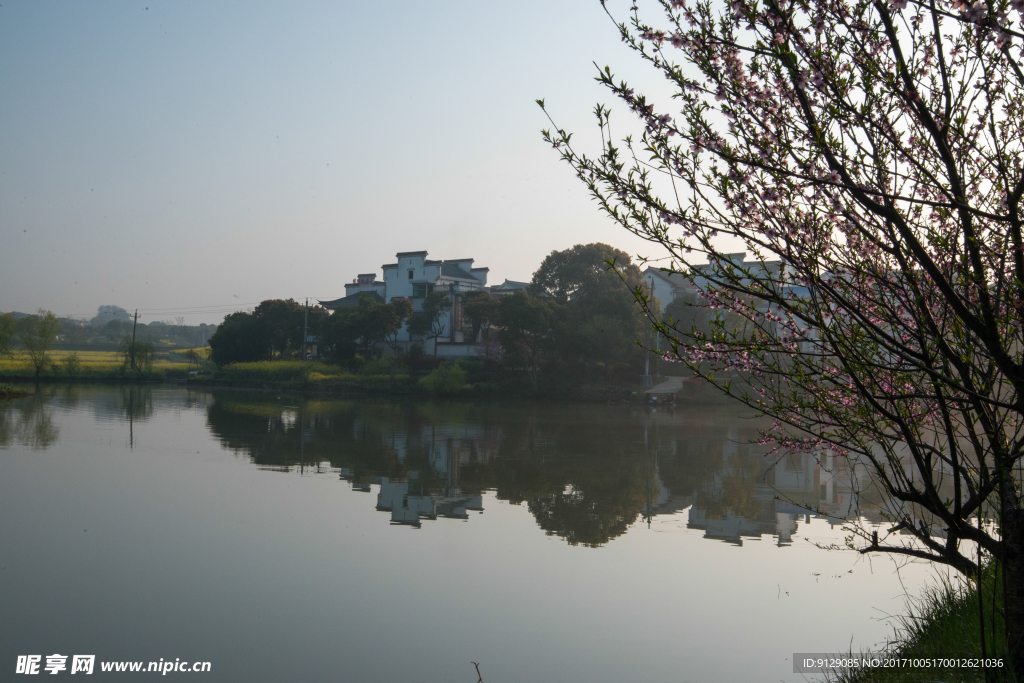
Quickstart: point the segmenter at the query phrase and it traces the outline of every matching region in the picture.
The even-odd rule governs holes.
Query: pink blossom
[[[988,8],[981,0],[977,0],[966,10],[966,18],[973,23],[982,23],[988,14]]]

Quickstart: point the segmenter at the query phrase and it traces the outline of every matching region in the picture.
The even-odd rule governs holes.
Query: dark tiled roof
[[[527,282],[523,282],[513,281],[506,279],[501,285],[497,285],[491,288],[492,291],[497,290],[502,290],[515,291],[526,290],[531,284]]]
[[[348,307],[353,307],[358,305],[360,297],[365,296],[369,297],[374,301],[381,304],[385,303],[384,298],[375,292],[357,292],[357,293],[337,299],[328,301],[320,301],[320,304],[324,307],[331,310]]]
[[[682,273],[663,270],[655,267],[650,267],[643,273],[655,275],[677,286],[684,286],[690,284],[690,279]]]
[[[471,280],[477,280],[475,278],[460,267],[451,263],[443,263],[441,269],[441,276],[448,277]]]

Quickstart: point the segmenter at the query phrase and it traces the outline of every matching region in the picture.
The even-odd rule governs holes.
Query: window
[[[413,279],[413,270],[409,270],[408,273],[408,279]]]
[[[425,298],[428,294],[434,290],[434,286],[430,284],[414,284],[413,289],[412,298]]]

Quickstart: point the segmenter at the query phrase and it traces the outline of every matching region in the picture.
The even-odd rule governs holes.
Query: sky
[[[539,133],[550,124],[534,100],[544,98],[558,125],[591,142],[599,138],[591,109],[612,97],[593,81],[596,62],[639,80],[650,76],[623,45],[598,0],[377,2],[195,2],[176,0],[41,2],[3,0],[0,4],[0,311],[49,309],[61,315],[91,317],[103,303],[139,310],[140,323],[184,316],[187,324],[218,323],[225,314],[269,298],[328,299],[344,296],[344,283],[394,260],[396,252],[427,250],[431,259],[475,258],[474,267],[490,267],[489,284],[529,279],[547,253],[580,243],[607,242],[634,255],[660,256],[656,248],[630,235],[601,214],[583,186]]]

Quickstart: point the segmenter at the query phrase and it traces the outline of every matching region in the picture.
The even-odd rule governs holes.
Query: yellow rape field
[[[72,353],[77,354],[79,365],[75,377],[90,377],[95,378],[120,376],[122,363],[118,353],[113,351],[79,351],[51,350],[47,352],[48,362],[42,373],[45,376],[65,376],[62,360]],[[35,369],[25,351],[14,351],[8,357],[0,358],[0,376],[17,377],[30,377],[35,375]],[[156,358],[153,363],[152,370],[145,373],[146,377],[157,379],[165,377],[184,376],[189,369],[189,362],[182,356],[175,356],[175,362]],[[195,369],[194,362],[191,369]]]

